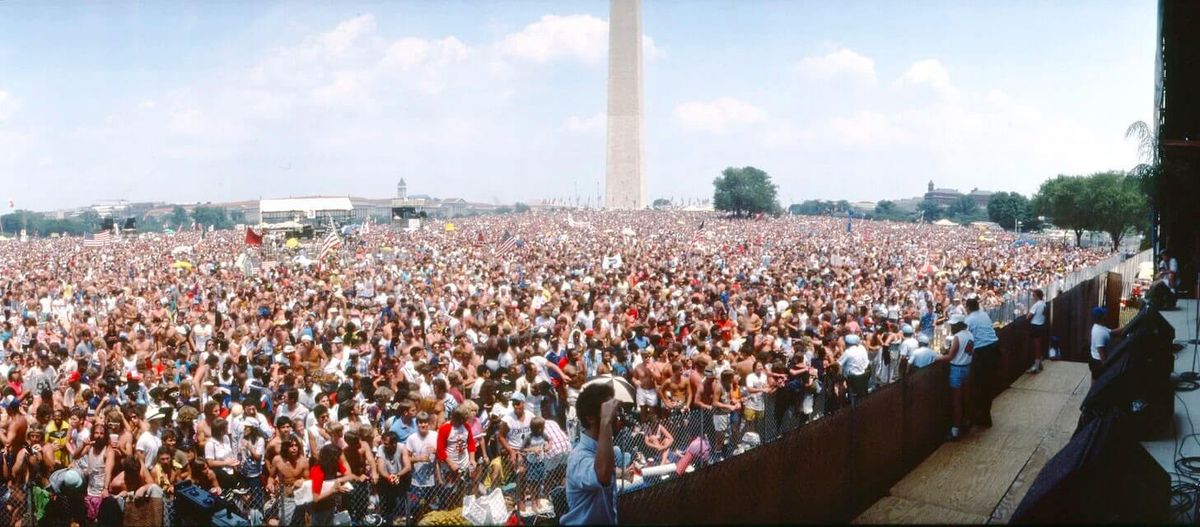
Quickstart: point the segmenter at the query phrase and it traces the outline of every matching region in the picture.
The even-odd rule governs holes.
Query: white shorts
[[[713,414],[713,424],[715,432],[724,432],[728,430],[730,425],[730,414]]]
[[[647,389],[638,387],[636,397],[636,402],[639,407],[647,406],[652,407],[658,407],[658,399],[656,390],[652,389]]]

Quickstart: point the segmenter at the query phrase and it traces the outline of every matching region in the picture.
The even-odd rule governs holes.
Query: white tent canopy
[[[292,230],[304,228],[304,225],[295,221],[284,221],[286,222],[274,223],[261,223],[257,226],[259,229],[274,230]]]
[[[933,225],[944,226],[958,226],[958,224],[949,220],[945,219],[941,219],[933,223]]]

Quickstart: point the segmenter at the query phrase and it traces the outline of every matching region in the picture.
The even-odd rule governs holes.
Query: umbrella
[[[585,389],[591,384],[611,383],[614,390],[614,398],[621,403],[634,404],[636,400],[635,397],[636,391],[634,387],[630,382],[623,378],[610,375],[601,375],[585,383],[581,389]]]
[[[185,261],[177,261],[172,264],[172,267],[186,269],[190,270],[194,267],[192,263]]]
[[[300,246],[298,239],[294,238],[290,238],[284,243],[288,249],[295,249]]]

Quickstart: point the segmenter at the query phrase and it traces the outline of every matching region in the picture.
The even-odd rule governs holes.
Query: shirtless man
[[[647,419],[649,414],[656,411],[659,405],[657,390],[657,377],[655,373],[659,367],[655,364],[654,353],[646,353],[645,360],[635,368],[632,373],[633,382],[637,389],[636,403],[643,420]]]
[[[670,413],[682,412],[690,406],[693,394],[691,382],[684,375],[684,369],[682,363],[676,362],[671,365],[672,374],[659,384],[659,392],[665,410]]]
[[[3,401],[7,414],[7,433],[3,440],[4,463],[8,468],[13,466],[18,452],[25,446],[28,427],[28,422],[26,418],[20,411],[20,401],[14,397],[10,396]]]
[[[370,486],[369,482],[377,479],[377,468],[374,457],[368,444],[360,438],[361,431],[356,425],[344,434],[346,446],[342,453],[349,472],[354,475],[353,488],[351,492],[349,512],[355,523],[360,523],[365,515],[369,499]]]
[[[268,495],[274,495],[276,482],[280,485],[282,492],[282,499],[280,500],[279,525],[286,526],[301,525],[303,516],[295,514],[296,506],[293,496],[294,489],[306,476],[309,472],[309,466],[307,458],[303,456],[301,447],[295,436],[289,433],[280,443],[280,453],[274,456],[268,466],[270,477],[266,487]],[[282,423],[277,430],[284,430]],[[285,425],[290,428],[290,423]],[[283,436],[282,432],[277,437]]]

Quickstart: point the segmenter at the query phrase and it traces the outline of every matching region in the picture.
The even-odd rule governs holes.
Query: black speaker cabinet
[[[1139,439],[1152,439],[1169,427],[1174,413],[1174,385],[1169,378],[1174,368],[1174,356],[1171,348],[1175,335],[1174,330],[1158,312],[1152,309],[1137,316],[1127,324],[1125,336],[1110,352],[1099,378],[1095,380],[1081,406],[1080,428],[1104,412],[1115,410],[1126,418],[1123,426],[1129,426]]]
[[[1097,416],[1075,433],[1070,442],[1043,467],[1011,519],[1012,524],[1061,524],[1123,523],[1152,524],[1169,521],[1171,479],[1162,468],[1128,432],[1121,430],[1121,416],[1113,410]]]

